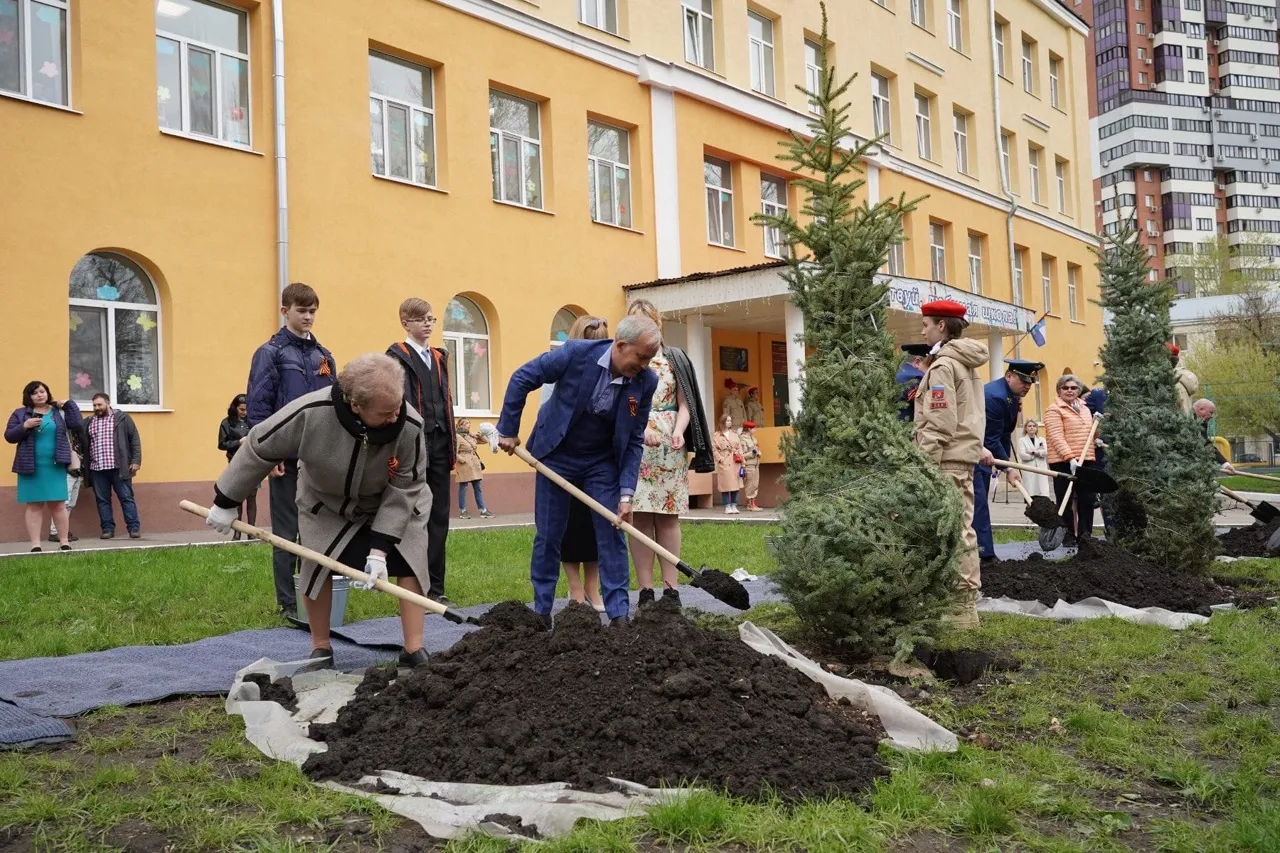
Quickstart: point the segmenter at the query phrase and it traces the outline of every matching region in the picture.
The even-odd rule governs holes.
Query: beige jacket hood
[[[976,464],[981,454],[985,427],[984,381],[976,370],[988,362],[988,346],[978,341],[962,338],[946,342],[931,359],[917,389],[915,404],[916,444],[937,463],[953,463]]]

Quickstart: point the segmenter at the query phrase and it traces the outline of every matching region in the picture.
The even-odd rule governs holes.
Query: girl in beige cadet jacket
[[[982,456],[985,421],[984,382],[976,369],[988,362],[988,348],[981,342],[963,339],[965,306],[950,300],[937,300],[920,306],[923,315],[922,332],[925,340],[934,347],[915,393],[915,442],[933,460],[964,495],[963,549],[960,561],[960,603],[951,621],[959,628],[978,627],[976,603],[981,583],[976,533],[973,528],[974,502],[973,469]]]
[[[485,506],[482,491],[483,465],[478,454],[478,448],[483,439],[470,433],[471,424],[468,418],[459,418],[456,423],[456,458],[453,473],[458,485],[458,505],[461,518],[470,518],[466,504],[466,492],[469,484],[473,490],[476,504],[482,518],[492,518],[493,514]]]

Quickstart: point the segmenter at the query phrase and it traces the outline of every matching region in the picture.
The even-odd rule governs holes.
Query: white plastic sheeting
[[[1114,617],[1144,625],[1156,625],[1178,630],[1194,625],[1206,623],[1209,617],[1196,614],[1170,611],[1162,608],[1152,607],[1137,609],[1095,597],[1091,597],[1072,604],[1059,600],[1051,608],[1038,601],[1019,601],[1004,597],[994,599],[983,597],[976,603],[979,612],[1011,614],[1064,621],[1078,621],[1106,617]]]

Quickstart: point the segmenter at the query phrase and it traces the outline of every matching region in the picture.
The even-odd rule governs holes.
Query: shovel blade
[[[1114,478],[1107,472],[1097,468],[1081,467],[1076,470],[1075,476],[1078,486],[1083,489],[1098,494],[1108,494],[1116,492],[1119,487]]]
[[[1251,516],[1264,524],[1268,524],[1280,517],[1280,508],[1267,502],[1263,501],[1256,504],[1251,511]]]
[[[1048,529],[1042,527],[1038,539],[1041,548],[1045,551],[1051,551],[1062,547],[1067,531],[1066,526]]]
[[[749,592],[742,584],[731,576],[723,572],[704,566],[691,581],[692,585],[705,591],[717,599],[739,610],[747,610],[751,608]]]

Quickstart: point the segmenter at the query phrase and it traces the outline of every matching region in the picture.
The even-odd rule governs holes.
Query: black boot
[[[681,600],[679,591],[674,588],[664,588],[662,598],[663,601],[672,601],[677,607],[681,606]]]
[[[652,588],[643,588],[639,590],[637,607],[641,607],[654,602],[655,600],[655,590]]]
[[[332,648],[316,648],[309,654],[309,660],[316,661],[315,669],[329,669],[334,667]]]
[[[398,657],[398,665],[402,667],[414,668],[418,666],[426,664],[429,660],[429,656],[423,647],[411,652],[402,650]]]

